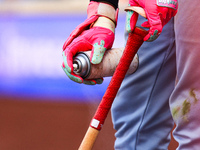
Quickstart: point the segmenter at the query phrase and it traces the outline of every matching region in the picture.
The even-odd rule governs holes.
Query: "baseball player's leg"
[[[188,149],[197,150],[200,148],[200,119],[199,115],[200,105],[200,71],[199,67],[200,63],[200,31],[199,27],[200,23],[200,16],[199,18],[200,9],[199,0],[193,0],[192,2],[189,0],[179,0],[179,10],[176,17],[175,22],[176,43],[177,47],[176,49],[177,57],[177,83],[175,89],[172,94],[170,98],[170,106],[173,117],[177,126],[173,134],[175,138],[179,143],[179,148],[177,149],[184,150],[190,150]]]
[[[133,74],[126,77],[123,82],[116,98],[111,108],[113,123],[116,130],[116,135],[115,150],[131,150],[138,149],[136,150],[152,149],[167,149],[170,139],[170,131],[173,126],[173,123],[169,107],[169,97],[174,87],[175,79],[175,56],[174,25],[172,20],[164,28],[162,33],[158,39],[153,42],[144,42],[138,53],[140,62],[138,70]],[[139,25],[145,19],[139,18]]]

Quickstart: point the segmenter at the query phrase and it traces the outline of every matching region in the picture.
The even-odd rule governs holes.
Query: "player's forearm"
[[[103,2],[110,4],[116,9],[118,8],[118,4],[119,0],[90,0],[90,1]]]

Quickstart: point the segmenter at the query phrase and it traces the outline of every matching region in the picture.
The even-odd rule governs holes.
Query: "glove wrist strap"
[[[115,8],[113,6],[106,3],[97,2],[91,1],[88,6],[87,12],[88,16],[88,18],[89,18],[94,15],[101,16],[105,17],[111,20],[115,23],[115,25],[117,24],[118,12],[118,8],[116,11]]]
[[[114,33],[115,33],[115,26],[114,22],[109,19],[105,17],[99,17],[96,22],[93,22],[95,23],[91,26],[93,27],[97,26],[102,27],[109,29]]]

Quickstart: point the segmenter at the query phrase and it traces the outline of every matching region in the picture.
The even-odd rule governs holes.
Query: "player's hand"
[[[91,1],[89,5],[87,10],[88,16],[88,18],[74,30],[64,44],[63,49],[63,62],[62,67],[65,72],[70,79],[78,83],[83,83],[92,85],[97,84],[101,84],[103,81],[103,79],[86,80],[79,76],[73,73],[73,57],[79,52],[87,51],[91,50],[91,55],[90,60],[92,64],[99,64],[102,60],[103,57],[106,50],[111,48],[113,44],[115,35],[114,33],[117,20],[117,12],[114,8],[114,7],[108,4]]]
[[[131,6],[134,6],[141,7],[144,9],[146,17],[149,20],[145,22],[140,26],[147,28],[151,28],[149,29],[149,33],[144,39],[144,41],[153,41],[161,34],[163,26],[168,23],[169,20],[176,15],[178,6],[178,4],[177,0],[168,0],[170,1],[162,0],[129,0],[129,4],[130,6],[125,9],[127,11],[126,30],[129,32],[133,31],[134,28],[137,21],[138,14],[132,11]]]

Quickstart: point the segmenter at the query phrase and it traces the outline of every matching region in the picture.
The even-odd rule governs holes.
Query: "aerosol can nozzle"
[[[79,53],[75,56],[75,57],[73,61],[73,67],[74,71],[73,72],[78,75],[82,77],[83,78],[87,78],[90,74],[91,64],[88,56],[86,56],[88,55],[82,52],[81,52]]]

